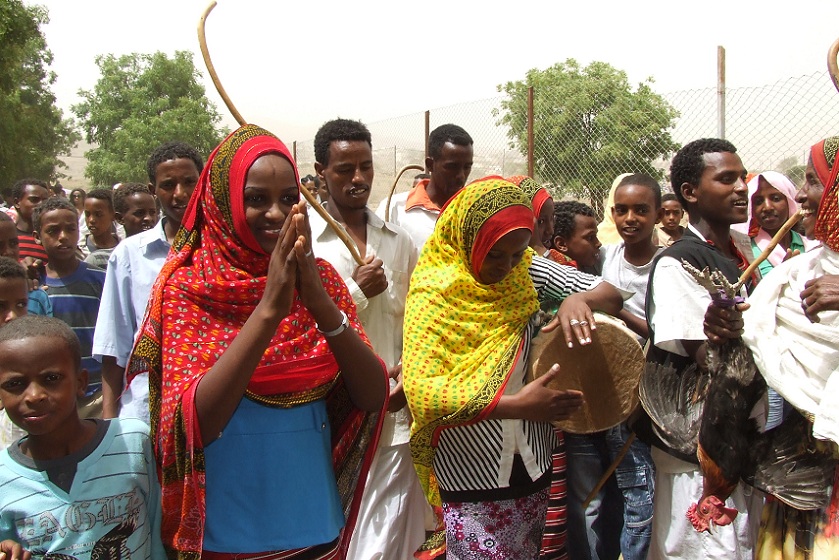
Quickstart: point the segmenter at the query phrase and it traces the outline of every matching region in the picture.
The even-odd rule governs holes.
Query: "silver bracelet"
[[[315,328],[325,337],[329,338],[334,337],[339,335],[349,328],[349,321],[345,311],[339,310],[342,316],[342,321],[340,325],[336,328],[332,330],[328,331],[322,330],[316,322]]]

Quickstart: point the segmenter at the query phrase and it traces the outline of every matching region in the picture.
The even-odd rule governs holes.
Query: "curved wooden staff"
[[[417,170],[424,171],[426,167],[415,164],[411,164],[402,168],[397,175],[393,183],[388,195],[386,204],[385,215],[385,222],[389,221],[390,215],[390,208],[392,197],[395,191],[397,184],[401,177],[403,173],[409,170]]]
[[[232,115],[240,125],[246,125],[246,121],[234,106],[222,85],[211,60],[205,37],[205,24],[207,18],[218,2],[213,0],[205,10],[200,19],[198,26],[198,39],[204,61],[213,82],[219,94]],[[355,244],[342,226],[335,221],[306,188],[301,187],[300,190],[307,202],[327,223],[335,232],[348,249],[356,263],[360,266],[366,264],[362,258]]]
[[[836,59],[839,55],[839,38],[831,45],[831,46],[828,52],[828,61],[827,59],[829,73],[835,87],[839,92],[839,60]]]
[[[791,216],[787,220],[773,237],[760,255],[754,259],[741,275],[734,287],[737,291],[748,280],[761,263],[767,259],[774,249],[791,229],[803,216],[802,210],[800,209]]]

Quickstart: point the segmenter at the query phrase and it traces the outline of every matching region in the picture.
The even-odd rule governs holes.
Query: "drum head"
[[[583,347],[575,342],[574,348],[567,348],[561,328],[542,334],[534,339],[531,355],[530,378],[535,379],[543,375],[557,362],[560,366],[560,373],[550,385],[554,390],[578,390],[583,393],[585,403],[570,419],[553,423],[559,428],[570,433],[584,434],[605,430],[626,420],[638,404],[638,384],[645,365],[643,351],[634,333],[618,320],[605,315],[596,314],[597,329],[592,332],[592,343]]]

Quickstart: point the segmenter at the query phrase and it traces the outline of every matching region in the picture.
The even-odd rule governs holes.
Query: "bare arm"
[[[578,391],[569,390],[561,391],[552,389],[547,386],[559,373],[560,368],[558,364],[554,364],[550,370],[543,376],[527,385],[515,395],[502,395],[497,405],[489,414],[489,418],[498,419],[523,419],[540,422],[546,422],[564,420],[583,405],[583,394]]]
[[[555,317],[541,330],[549,332],[560,326],[562,327],[567,345],[572,348],[575,339],[582,345],[589,344],[591,340],[591,332],[594,322],[593,311],[601,311],[614,316],[618,314],[623,307],[623,299],[619,291],[609,283],[604,281],[591,290],[570,295],[562,303]]]
[[[649,338],[649,332],[646,320],[638,317],[624,308],[617,316],[620,319],[634,332],[646,339]]]
[[[117,365],[116,358],[112,356],[102,356],[102,381],[103,411],[102,415],[103,419],[109,419],[118,417],[119,411],[119,402],[123,389],[123,368]]]

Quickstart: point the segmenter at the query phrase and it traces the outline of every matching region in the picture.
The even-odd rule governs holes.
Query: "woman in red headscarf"
[[[371,350],[342,279],[328,263],[313,257],[305,205],[299,202],[298,173],[284,144],[259,126],[246,125],[228,136],[211,155],[196,188],[169,257],[156,282],[144,324],[129,365],[129,377],[146,370],[149,374],[151,419],[162,486],[163,542],[177,558],[342,558],[361,492],[355,482],[364,480],[379,429],[375,417],[362,411],[380,411],[386,403],[387,385],[384,365]]]

